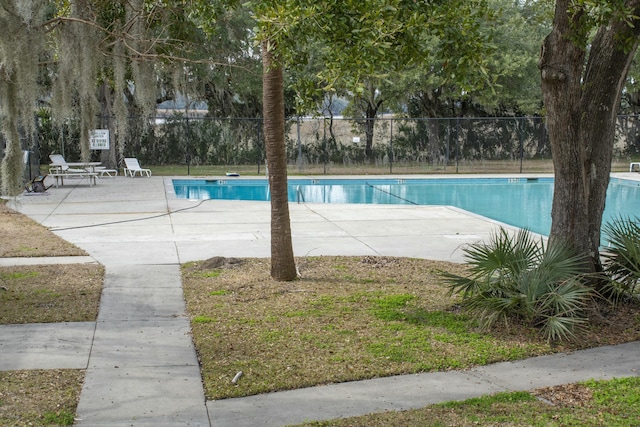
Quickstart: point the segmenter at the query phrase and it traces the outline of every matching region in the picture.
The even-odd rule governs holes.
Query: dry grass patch
[[[60,238],[44,227],[27,217],[7,207],[4,201],[0,203],[0,243],[0,257],[34,257],[57,256],[86,256],[86,252],[72,244]]]
[[[104,267],[97,264],[70,264],[68,265],[47,265],[0,267],[0,324],[14,324],[37,323],[94,321],[97,317],[104,273]]]
[[[0,372],[0,426],[14,427],[31,426],[59,426],[72,425],[78,401],[78,397],[84,377],[84,371],[78,370],[32,370],[30,371],[16,371]]]
[[[54,322],[91,321],[96,320],[104,275],[104,267],[98,264],[69,264],[67,265],[45,265],[0,267],[0,324],[12,324]],[[2,201],[0,207],[0,257],[80,256],[87,255],[84,251],[57,236],[46,228],[27,217],[8,208]]]
[[[418,372],[458,369],[556,352],[631,341],[640,338],[640,318],[637,307],[628,307],[597,317],[588,333],[576,342],[555,346],[541,339],[535,330],[514,324],[483,332],[478,329],[476,322],[458,309],[458,300],[447,295],[447,288],[438,273],[444,270],[460,274],[466,268],[458,264],[415,259],[379,257],[318,257],[298,260],[302,278],[293,282],[274,282],[269,275],[269,259],[226,260],[222,258],[188,264],[183,267],[183,285],[208,399],[220,399],[323,384]],[[236,383],[231,382],[238,372],[244,373]]]
[[[14,324],[51,322],[96,321],[105,268],[97,264],[72,264],[67,265],[48,265],[0,267],[0,324]],[[0,426],[57,426],[72,425],[84,376],[84,370],[26,370],[0,372]],[[87,256],[84,251],[60,238],[47,229],[29,218],[6,207],[5,202],[0,202],[0,257]]]
[[[216,399],[337,382],[425,371],[454,369],[551,352],[550,346],[538,339],[527,329],[515,327],[498,335],[479,333],[475,322],[455,309],[456,300],[450,299],[437,271],[444,269],[459,272],[465,267],[455,264],[414,259],[359,257],[322,257],[299,260],[302,279],[287,283],[275,282],[269,277],[269,260],[252,259],[215,268],[203,268],[200,262],[184,266],[183,283],[208,399]],[[244,374],[235,385],[231,381],[239,370]]]

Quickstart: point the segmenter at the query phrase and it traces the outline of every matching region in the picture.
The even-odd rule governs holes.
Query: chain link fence
[[[373,122],[365,120],[308,119],[295,122],[296,127],[290,131],[289,146],[290,160],[301,171],[322,168],[322,172],[331,173],[342,170],[366,170],[373,169],[381,173],[442,172],[456,173],[463,172],[521,172],[529,168],[528,163],[541,163],[550,159],[551,155],[543,119],[539,118],[482,119],[476,118],[409,119],[379,118]]]
[[[500,173],[553,172],[551,153],[544,117],[402,119],[383,116],[374,120],[335,118],[296,118],[288,121],[286,137],[289,173],[316,174],[470,173]],[[124,146],[117,158],[136,157],[147,166],[182,165],[187,168],[216,165],[249,173],[265,173],[264,138],[261,119],[218,119],[176,114],[152,119],[149,126],[140,126],[141,121],[132,119]],[[69,159],[79,159],[78,131],[71,121],[64,129],[54,128],[42,122],[40,126],[37,151],[44,160],[53,152],[64,154]],[[622,164],[640,156],[640,116],[620,116],[617,123],[614,161]]]

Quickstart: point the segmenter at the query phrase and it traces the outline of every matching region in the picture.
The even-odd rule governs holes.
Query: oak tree
[[[553,158],[555,177],[550,242],[563,241],[570,244],[588,259],[584,269],[590,273],[602,270],[599,254],[600,231],[611,167],[614,139],[614,129],[623,87],[637,47],[640,34],[640,0],[609,1],[597,0],[556,0],[552,31],[545,39],[540,53],[539,64],[547,123]]]

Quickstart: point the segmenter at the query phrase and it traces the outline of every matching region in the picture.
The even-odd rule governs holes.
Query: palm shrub
[[[520,319],[530,325],[540,328],[542,334],[549,340],[560,340],[570,338],[586,321],[585,309],[592,295],[592,290],[586,286],[580,273],[583,259],[573,254],[568,246],[558,243],[546,247],[541,239],[538,243],[529,230],[521,230],[514,237],[501,227],[498,232],[493,234],[488,243],[481,242],[470,245],[464,249],[466,259],[470,267],[470,276],[465,276],[443,273],[451,294],[461,294],[463,307],[476,317],[483,327],[490,327],[498,321],[507,322],[512,319]]]
[[[603,231],[609,242],[608,247],[602,252],[604,269],[609,281],[603,292],[612,302],[618,302],[623,299],[637,299],[640,288],[640,226],[638,217],[634,219],[618,217],[604,225]]]

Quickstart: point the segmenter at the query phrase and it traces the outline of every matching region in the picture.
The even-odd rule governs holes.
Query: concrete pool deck
[[[77,426],[275,425],[408,407],[412,396],[395,397],[399,389],[405,392],[422,380],[415,392],[434,400],[415,399],[417,405],[472,396],[501,389],[491,379],[479,381],[477,376],[463,373],[439,374],[426,380],[412,376],[262,396],[205,403],[196,354],[189,333],[180,280],[180,263],[214,257],[268,257],[270,253],[270,208],[268,203],[218,200],[196,201],[175,199],[171,177],[132,178],[102,178],[91,188],[86,181],[72,180],[41,195],[25,196],[11,206],[88,252],[91,258],[105,266],[106,274],[98,320],[77,325],[33,325],[0,327],[0,360],[11,361],[0,369],[48,369],[63,367],[87,370],[78,408]],[[499,223],[450,207],[391,205],[335,205],[291,203],[290,209],[295,256],[352,255],[404,256],[461,262],[463,245],[486,239]],[[607,377],[638,372],[636,358],[626,356],[637,352],[637,344],[576,355],[577,360],[563,354],[556,359],[516,364],[538,370],[535,378],[551,375],[545,368],[556,369],[552,381],[572,382],[578,362],[586,366],[578,374]],[[603,362],[592,354],[610,362],[612,352],[618,355],[612,371],[604,369]],[[526,386],[550,384],[522,376]],[[507,365],[486,370],[504,376]],[[630,179],[640,179],[640,174],[615,174]],[[455,388],[459,394],[447,392]]]
[[[18,203],[17,209],[53,231],[60,236],[84,249],[99,262],[106,265],[110,263],[164,264],[206,259],[214,256],[253,257],[270,257],[270,205],[265,202],[218,200],[195,200],[177,199],[173,190],[172,177],[126,178],[121,177],[100,179],[95,187],[72,182],[60,188],[52,188],[42,195],[24,196]],[[501,223],[453,207],[443,206],[377,205],[290,203],[290,216],[295,256],[346,255],[375,255],[416,257],[459,262],[463,261],[461,246],[486,239]],[[615,177],[640,180],[639,173],[618,173]],[[459,176],[439,176],[435,178]]]
[[[164,264],[206,259],[214,256],[270,257],[270,205],[265,202],[218,200],[193,200],[177,199],[173,191],[171,177],[131,178],[101,178],[95,188],[72,182],[60,188],[51,188],[43,195],[25,196],[18,204],[18,210],[85,250],[100,263],[107,265],[111,263]],[[407,256],[462,262],[461,245],[484,239],[498,226],[496,222],[453,207],[440,206],[325,204],[290,203],[291,226],[295,256],[346,255],[370,255]]]

